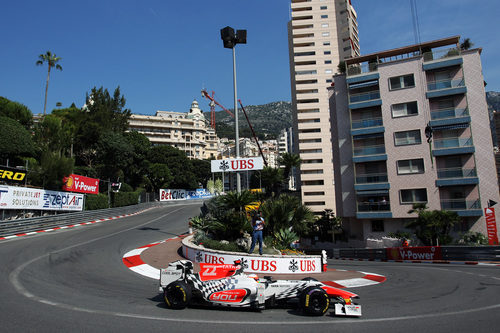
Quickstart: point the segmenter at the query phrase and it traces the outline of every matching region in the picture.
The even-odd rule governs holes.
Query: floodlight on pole
[[[223,43],[224,48],[228,48],[232,49],[233,67],[233,80],[234,102],[235,128],[235,138],[236,158],[240,158],[239,145],[239,135],[238,118],[237,95],[236,65],[235,46],[237,44],[246,44],[247,30],[237,30],[236,34],[233,28],[227,26],[220,30],[221,36]],[[241,184],[240,173],[236,172],[237,193],[241,192]]]

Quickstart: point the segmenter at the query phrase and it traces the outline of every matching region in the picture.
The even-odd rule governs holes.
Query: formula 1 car
[[[308,278],[301,280],[274,280],[269,275],[259,279],[256,274],[244,274],[242,265],[236,260],[234,265],[226,264],[212,264],[200,263],[200,273],[193,273],[193,263],[188,260],[181,260],[170,263],[166,269],[161,269],[160,278],[160,291],[168,308],[177,309],[182,309],[193,303],[199,302],[204,304],[219,305],[235,307],[247,307],[260,310],[271,307],[297,304],[308,315],[319,316],[324,315],[333,303],[335,315],[348,316],[361,316],[361,306],[352,302],[352,298],[359,298],[356,294],[326,285],[312,278]]]

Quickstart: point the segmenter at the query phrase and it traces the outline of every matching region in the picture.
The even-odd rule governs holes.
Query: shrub
[[[138,204],[139,200],[139,192],[117,192],[112,194],[112,197],[113,207],[119,207]]]
[[[464,234],[461,237],[458,241],[457,244],[462,245],[477,246],[484,245],[488,245],[488,239],[484,234],[477,232],[471,232],[469,231]]]
[[[86,196],[85,203],[85,210],[90,210],[103,209],[108,208],[108,199],[107,195],[103,194],[99,194],[95,195],[94,194],[90,194]]]
[[[241,247],[234,243],[228,243],[226,244],[219,241],[207,238],[205,238],[200,244],[207,248],[213,249],[214,250],[218,250],[232,252],[245,252],[245,249]]]

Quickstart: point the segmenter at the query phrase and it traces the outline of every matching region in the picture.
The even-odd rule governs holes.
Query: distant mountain
[[[244,106],[249,119],[255,132],[260,139],[273,139],[278,137],[281,130],[292,126],[292,107],[290,102],[281,101],[260,105],[252,105]],[[234,118],[224,111],[219,111],[215,113],[216,125],[216,131],[219,138],[226,137],[234,139]],[[252,135],[244,114],[239,107],[239,137],[251,137]],[[205,118],[209,119],[209,115],[205,114]],[[234,113],[233,109],[229,110]]]
[[[486,98],[488,106],[488,110],[491,110],[489,111],[495,110],[500,112],[500,92],[497,92],[491,91],[486,93]]]

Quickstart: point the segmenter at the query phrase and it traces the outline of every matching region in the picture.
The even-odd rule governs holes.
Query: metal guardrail
[[[500,246],[441,246],[442,260],[447,261],[500,261]],[[380,260],[387,260],[387,252],[385,248],[381,248],[377,249],[333,249],[333,257],[338,259],[342,258],[357,259]]]
[[[136,205],[88,211],[66,213],[55,215],[21,219],[11,220],[4,220],[0,221],[0,236],[7,236],[58,227],[77,224],[110,217],[130,214],[152,207],[162,205],[157,202],[150,202]]]

